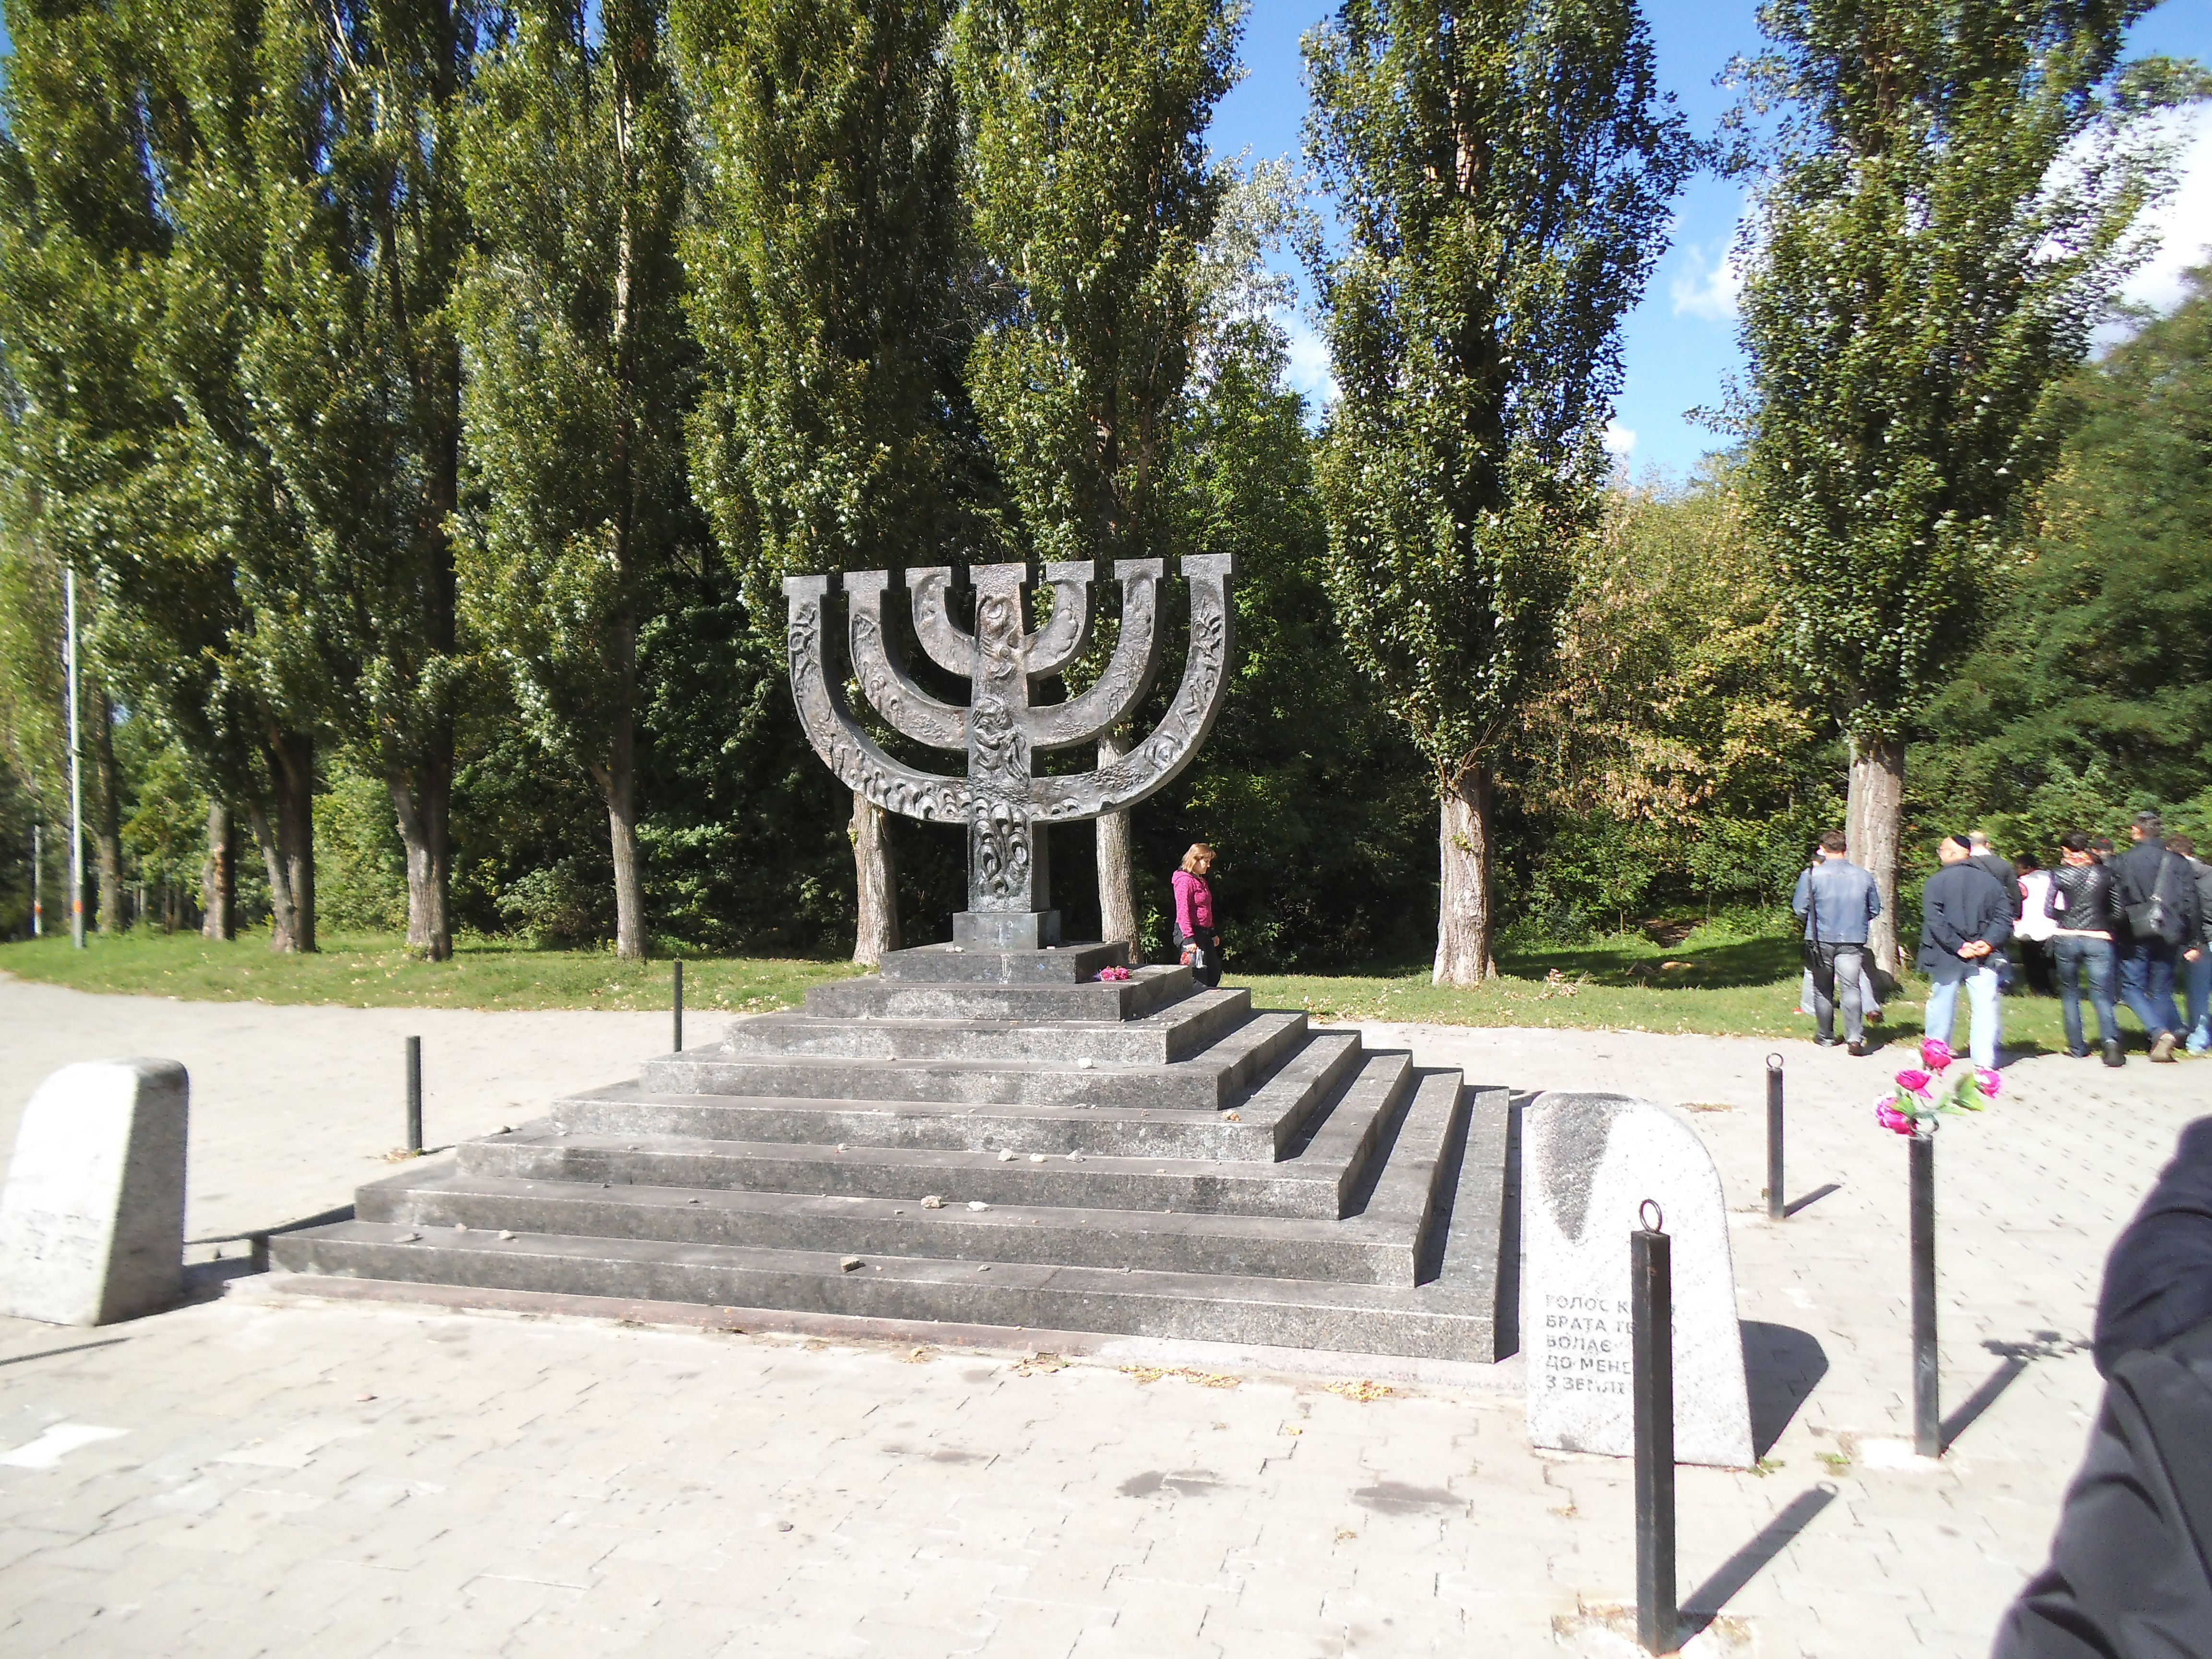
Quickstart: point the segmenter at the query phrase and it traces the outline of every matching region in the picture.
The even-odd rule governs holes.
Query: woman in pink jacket
[[[1218,985],[1223,964],[1211,890],[1206,877],[1215,858],[1214,849],[1205,842],[1192,844],[1171,878],[1175,906],[1176,943],[1182,962],[1189,966],[1197,981],[1209,988]]]

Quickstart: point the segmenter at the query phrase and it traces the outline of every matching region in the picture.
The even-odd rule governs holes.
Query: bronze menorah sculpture
[[[1235,556],[1207,554],[1180,561],[1191,595],[1189,647],[1182,680],[1159,726],[1117,760],[1080,775],[1036,775],[1035,755],[1094,741],[1129,716],[1146,696],[1159,667],[1158,605],[1164,560],[1116,561],[1122,596],[1121,631],[1107,666],[1088,689],[1058,703],[1031,705],[1031,691],[1077,659],[1091,638],[1094,562],[1048,562],[1043,572],[1054,599],[1042,627],[1027,629],[1023,599],[1030,568],[1022,562],[969,567],[975,597],[973,634],[956,623],[949,604],[954,574],[949,566],[905,570],[915,631],[929,659],[971,684],[969,703],[959,707],[933,697],[910,676],[898,631],[884,616],[891,572],[845,574],[852,673],[882,717],[908,738],[968,755],[967,777],[946,777],[912,768],[886,753],[854,720],[843,696],[842,677],[829,672],[825,635],[830,575],[787,578],[788,656],[794,701],[811,743],[839,780],[880,808],[927,820],[968,823],[970,845],[969,909],[955,916],[955,939],[1000,950],[1035,950],[1060,944],[1059,913],[1050,906],[1048,825],[1092,818],[1138,804],[1169,783],[1200,749],[1220,708],[1234,631],[1228,592]]]

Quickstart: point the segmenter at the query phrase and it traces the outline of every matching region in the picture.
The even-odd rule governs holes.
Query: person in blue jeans
[[[2184,1022],[2173,994],[2176,979],[2204,952],[2197,942],[2203,928],[2195,878],[2188,861],[2167,850],[2159,814],[2147,810],[2137,814],[2130,832],[2136,844],[2109,863],[2114,878],[2115,944],[2118,960],[2120,997],[2136,1015],[2152,1040],[2149,1058],[2154,1063],[2172,1063],[2184,1034]]]
[[[1925,1034],[1949,1043],[1954,1030],[1959,992],[1964,986],[1971,1006],[1969,1051],[1976,1066],[1994,1069],[1998,1064],[2000,979],[1996,958],[2012,934],[2015,896],[1989,872],[1972,863],[1971,845],[1964,835],[1952,835],[1938,844],[1942,867],[1928,879],[1923,896],[1923,924],[1916,964],[1932,981],[1924,1016]]]
[[[2096,1012],[2104,1063],[2112,1067],[2124,1064],[2117,1018],[2111,873],[2094,854],[2089,836],[2076,830],[2061,838],[2061,866],[2052,872],[2044,905],[2045,915],[2057,925],[2050,944],[2060,995],[2069,1054],[2077,1058],[2088,1056],[2081,1010],[2081,981],[2087,977],[2089,998]]]
[[[2199,1055],[2212,1048],[2212,864],[2197,857],[2194,842],[2185,836],[2168,837],[2167,849],[2185,860],[2191,868],[2197,896],[2198,921],[2197,955],[2186,962],[2186,1051]]]
[[[1852,1055],[1867,1053],[1863,1030],[1863,968],[1869,921],[1881,912],[1881,900],[1873,876],[1848,860],[1844,833],[1831,830],[1820,837],[1815,865],[1799,876],[1792,898],[1792,909],[1803,921],[1806,958],[1813,980],[1813,1008],[1818,1047],[1834,1045],[1837,1003],[1840,999],[1846,1042]]]

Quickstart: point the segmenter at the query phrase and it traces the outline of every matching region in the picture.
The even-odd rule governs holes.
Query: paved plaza
[[[424,1037],[428,1138],[441,1145],[526,1121],[554,1093],[624,1076],[667,1041],[665,1015],[285,1008],[106,998],[0,979],[0,1144],[39,1079],[69,1060],[146,1054],[184,1060],[194,1079],[188,1253],[198,1300],[168,1314],[94,1331],[0,1320],[0,1652],[52,1655],[283,1656],[910,1655],[1625,1655],[1635,1570],[1626,1462],[1528,1449],[1516,1360],[1486,1369],[1016,1334],[870,1332],[640,1307],[627,1323],[541,1304],[487,1313],[286,1293],[225,1241],[343,1206],[402,1135],[401,1039]],[[2212,1099],[2212,1066],[2024,1060],[1991,1113],[1945,1127],[1937,1145],[1943,1394],[1954,1444],[1939,1465],[1910,1455],[1904,1142],[1874,1127],[1868,1103],[1907,1050],[1863,1060],[1789,1042],[1790,1220],[1764,1218],[1764,1057],[1775,1044],[1694,1036],[1366,1026],[1367,1042],[1466,1070],[1469,1085],[1620,1090],[1679,1106],[1716,1155],[1728,1194],[1762,1468],[1680,1471],[1681,1579],[1697,1654],[1982,1655],[2001,1607],[2041,1556],[2099,1394],[2086,1347],[2103,1255],[2187,1121]]]

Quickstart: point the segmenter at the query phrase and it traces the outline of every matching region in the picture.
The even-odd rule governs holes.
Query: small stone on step
[[[1079,1162],[1084,1161],[1084,1155],[1079,1151],[1072,1151],[1066,1155],[1068,1162]]]
[[[512,1231],[503,1230],[497,1235],[501,1241],[513,1241],[517,1237],[517,1234]]]
[[[1045,1155],[1039,1153],[1033,1153],[1029,1155],[1029,1162],[1035,1164],[1041,1164],[1045,1161]]]
[[[967,1206],[970,1212],[982,1212],[987,1210],[990,1207],[987,1202],[980,1200],[969,1200]]]
[[[855,1256],[848,1256],[840,1261],[841,1270],[848,1273],[858,1270],[865,1265],[861,1258]]]
[[[1015,1154],[1010,1150],[1001,1149],[997,1155],[997,1161],[1003,1163],[1010,1162],[1013,1160]]]
[[[467,1224],[457,1222],[454,1225],[454,1231],[470,1231]]]
[[[990,1264],[980,1264],[977,1270],[980,1272],[987,1272],[991,1270]]]
[[[944,1200],[940,1195],[925,1195],[921,1203],[924,1209],[941,1209],[944,1206]]]
[[[1091,1069],[1094,1063],[1092,1060],[1087,1057],[1077,1059],[1077,1066],[1079,1069]]]

